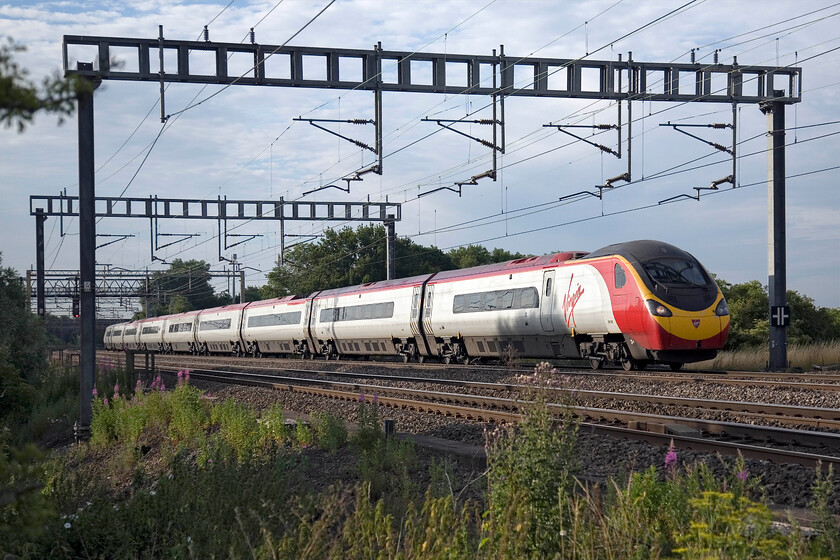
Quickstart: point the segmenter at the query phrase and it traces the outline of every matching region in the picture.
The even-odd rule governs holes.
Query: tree
[[[241,300],[243,302],[247,302],[258,301],[264,299],[261,288],[256,286],[247,286]]]
[[[386,278],[386,233],[383,225],[363,225],[354,230],[349,226],[339,230],[327,230],[323,238],[316,243],[296,245],[288,252],[285,264],[276,266],[268,275],[268,282],[263,294],[272,298],[292,294],[307,294],[314,291],[382,280]],[[405,277],[455,268],[451,260],[439,249],[420,246],[405,238],[398,238],[395,243],[395,259],[398,276]]]
[[[209,264],[200,260],[190,260],[174,259],[167,271],[158,271],[151,273],[147,298],[141,298],[141,302],[147,307],[149,316],[178,313],[198,309],[202,309],[214,307],[230,302],[230,296],[216,295],[210,283]],[[145,316],[139,312],[134,319]]]
[[[468,245],[451,249],[447,254],[453,262],[457,269],[508,261],[521,258],[527,256],[520,253],[511,253],[502,249],[496,248],[492,252],[480,245]]]
[[[5,44],[0,44],[0,120],[6,128],[16,126],[19,132],[23,132],[27,124],[31,123],[36,113],[42,111],[58,114],[59,124],[75,111],[75,103],[78,93],[85,91],[92,91],[93,85],[87,80],[79,79],[74,76],[63,78],[56,72],[51,76],[44,78],[40,87],[28,78],[29,73],[14,61],[14,55],[25,50],[23,46],[16,43],[11,39]]]
[[[721,279],[715,278],[730,308],[730,332],[726,347],[731,349],[766,345],[769,338],[769,298],[767,288],[756,280],[740,284],[731,284]],[[815,306],[813,299],[789,289],[786,293],[786,300],[791,310],[791,323],[787,333],[787,339],[790,344],[804,344],[823,341],[840,340],[840,310]]]
[[[40,319],[29,311],[30,299],[21,279],[13,269],[0,267],[0,416],[4,421],[9,419],[20,420],[26,416],[35,399],[35,387],[41,379],[46,367],[46,333]],[[2,263],[2,253],[0,253],[0,266]]]

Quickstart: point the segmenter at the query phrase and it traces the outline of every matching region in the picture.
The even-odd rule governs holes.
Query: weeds
[[[48,462],[31,450],[15,451],[0,437],[0,553],[3,557],[99,558],[348,558],[483,559],[554,558],[583,560],[725,558],[729,559],[834,558],[840,548],[837,522],[828,504],[834,488],[831,471],[819,474],[812,490],[815,536],[807,539],[795,523],[787,534],[774,531],[759,483],[739,457],[725,476],[716,477],[706,464],[684,465],[676,448],[663,449],[662,465],[599,484],[584,484],[574,478],[577,468],[574,452],[577,427],[570,414],[553,417],[544,401],[545,387],[553,387],[551,369],[541,364],[534,373],[533,390],[523,407],[524,421],[517,426],[488,430],[486,508],[458,500],[451,464],[435,461],[428,472],[432,482],[422,495],[416,484],[417,453],[411,445],[383,435],[377,405],[360,398],[359,428],[350,439],[340,419],[313,413],[311,424],[287,424],[278,405],[259,413],[233,401],[213,405],[185,381],[171,391],[161,391],[160,381],[129,396],[121,387],[108,386],[107,403],[101,392],[94,401],[95,445],[75,447]],[[359,483],[308,492],[297,482],[311,458],[334,459],[336,449],[359,459]],[[159,470],[145,468],[141,446],[155,440]],[[113,459],[92,464],[93,457]],[[122,479],[119,487],[108,477]]]

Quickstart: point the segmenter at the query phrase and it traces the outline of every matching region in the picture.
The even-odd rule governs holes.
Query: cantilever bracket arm
[[[504,149],[486,140],[473,136],[444,123],[448,122],[453,123],[467,123],[489,125],[502,124],[500,121],[491,119],[485,119],[471,120],[467,121],[454,119],[435,119],[423,118],[420,122],[434,122],[443,128],[454,132],[475,141],[488,148],[504,153]]]
[[[418,194],[417,197],[420,198],[440,191],[447,190],[457,193],[460,198],[462,194],[461,184],[457,184],[457,189],[452,186],[446,186],[440,187]]]
[[[696,200],[700,200],[699,190],[696,195],[697,196],[693,196],[688,194],[682,194],[678,195],[662,200],[657,203],[660,205],[666,203],[675,201],[679,199],[686,198]]]
[[[696,135],[690,133],[682,129],[682,127],[703,127],[717,129],[733,128],[731,124],[717,123],[704,125],[696,124],[673,124],[669,122],[662,124],[658,126],[671,126],[673,129],[712,147],[718,150],[734,155],[733,150],[722,145],[705,139]]]
[[[573,133],[569,132],[565,128],[573,127],[578,128],[589,128],[591,127],[584,125],[557,125],[550,124],[542,126],[548,128],[555,128],[559,131],[564,133],[578,140],[582,141],[595,147],[604,152],[609,153],[619,158],[622,157],[620,153],[606,146],[593,142]],[[593,125],[591,128],[595,128],[601,130],[617,129],[617,125]]]
[[[311,190],[305,192],[300,196],[305,196],[309,194],[330,188],[334,188],[348,193],[350,192],[349,183],[346,189],[337,185],[333,184],[321,186]]]
[[[225,233],[225,251],[236,246],[247,242],[258,237],[262,237],[262,234],[229,234]],[[245,238],[230,245],[227,244],[227,237],[240,237]]]
[[[418,198],[440,191],[445,190],[456,192],[460,197],[462,194],[462,186],[467,185],[477,185],[479,180],[483,178],[489,178],[496,179],[496,170],[488,170],[488,171],[475,175],[464,181],[455,182],[453,186],[449,186],[439,187],[423,193],[418,194]]]
[[[315,127],[340,138],[352,143],[361,148],[366,149],[378,155],[378,151],[374,148],[363,142],[343,135],[318,124],[315,122],[342,122],[350,124],[375,124],[375,121],[362,119],[339,120],[333,119],[306,119],[299,117],[292,120],[297,121],[304,121]]]
[[[595,197],[601,199],[603,194],[601,190],[597,193],[590,191],[581,191],[568,195],[558,198],[558,201],[562,201],[582,195],[587,195]]]
[[[156,233],[156,237],[179,237],[176,240],[166,244],[158,245],[156,238],[155,243],[155,249],[157,250],[185,241],[190,238],[200,236],[200,234],[182,234],[160,233]]]
[[[96,246],[96,249],[99,249],[108,245],[130,238],[135,237],[135,234],[96,234],[96,237],[103,237],[116,238],[112,240],[102,244]]]

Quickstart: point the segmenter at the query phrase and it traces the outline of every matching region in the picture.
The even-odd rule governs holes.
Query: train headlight
[[[727,303],[725,299],[721,299],[716,308],[715,311],[716,316],[726,316],[730,315],[730,311]]]
[[[672,316],[672,312],[663,304],[651,299],[646,300],[646,305],[650,313],[654,316],[664,317],[668,317]]]

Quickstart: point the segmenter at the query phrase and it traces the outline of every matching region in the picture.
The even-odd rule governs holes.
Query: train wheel
[[[593,370],[599,370],[602,368],[603,364],[603,360],[600,358],[590,358],[590,365]]]
[[[423,355],[418,355],[417,358],[417,362],[421,364],[425,362],[425,356]]]
[[[469,365],[471,362],[471,358],[470,356],[466,356],[462,359],[462,363],[465,365]]]
[[[673,363],[669,363],[670,369],[673,371],[678,371],[682,368],[684,364],[679,362],[671,362]]]
[[[637,365],[635,361],[630,359],[626,359],[621,361],[622,368],[626,371],[630,371],[634,369],[636,369]]]
[[[446,364],[444,365],[449,365],[451,362],[451,356],[447,355],[442,358],[442,363]]]
[[[403,361],[404,363],[408,363],[410,359],[410,358],[409,354],[404,354],[402,355]]]

